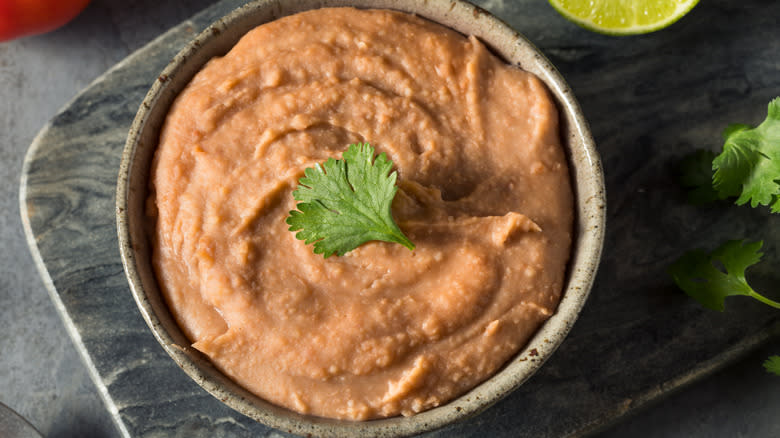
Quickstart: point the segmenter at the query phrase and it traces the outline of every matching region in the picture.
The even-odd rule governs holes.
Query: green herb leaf
[[[780,356],[774,355],[766,360],[763,364],[764,368],[769,372],[780,376]]]
[[[740,124],[729,125],[724,132],[725,142],[722,153],[713,160],[713,185],[721,198],[737,197],[736,203],[740,206],[749,202],[751,206],[768,205],[773,213],[780,213],[780,96],[769,103],[767,118],[755,128]]]
[[[759,262],[763,254],[759,251],[763,242],[746,243],[738,240],[733,240],[727,242],[709,254],[699,249],[687,252],[670,266],[668,271],[678,286],[702,305],[707,308],[720,311],[724,310],[726,297],[740,295],[749,296],[775,308],[780,308],[780,304],[766,298],[754,291],[745,278],[745,272],[747,268]]]
[[[367,144],[350,144],[341,161],[331,158],[321,165],[306,169],[293,196],[299,202],[286,221],[290,231],[298,231],[295,236],[307,244],[314,243],[314,253],[321,254],[326,258],[335,253],[340,256],[368,241],[377,240],[399,243],[412,250],[416,247],[402,232],[392,218],[391,205],[397,190],[396,184],[397,172],[389,173],[393,165],[384,152],[374,159],[374,149]]]
[[[686,156],[680,161],[679,168],[680,175],[679,177],[680,183],[684,188],[688,189],[688,201],[695,205],[701,205],[711,203],[721,199],[718,193],[713,186],[713,177],[712,162],[716,155],[714,152],[707,150],[698,150]]]
[[[705,203],[712,200],[737,197],[736,204],[741,205],[750,202],[751,207],[768,205],[773,213],[780,213],[780,96],[769,103],[766,119],[755,128],[742,124],[731,124],[723,131],[724,145],[723,150],[714,160],[708,151],[698,151],[681,161],[681,184],[691,189],[688,199],[695,203]],[[710,254],[698,249],[687,252],[669,267],[668,272],[679,287],[705,307],[720,311],[724,310],[726,297],[738,295],[748,296],[779,310],[780,304],[757,293],[746,281],[745,270],[760,261],[762,242],[746,243],[734,240],[725,243]],[[780,356],[771,356],[762,364],[768,372],[780,375]],[[712,161],[711,169],[707,169],[707,161]],[[711,184],[707,184],[707,177],[711,173]]]

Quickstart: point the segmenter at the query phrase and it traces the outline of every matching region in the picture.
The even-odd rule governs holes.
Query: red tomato
[[[47,32],[55,29],[63,25],[78,15],[88,4],[90,0],[0,0],[0,42],[23,36]]]

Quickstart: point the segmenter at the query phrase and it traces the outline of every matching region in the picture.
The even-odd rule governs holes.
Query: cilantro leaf
[[[314,243],[314,254],[322,254],[326,259],[334,253],[340,256],[356,248],[367,241],[376,240],[399,243],[412,250],[416,247],[402,232],[392,218],[391,205],[397,191],[396,183],[397,172],[388,173],[393,165],[384,152],[374,159],[374,149],[367,144],[350,144],[341,161],[330,158],[321,165],[306,169],[293,196],[299,202],[286,221],[290,231],[298,231],[295,236],[307,244]]]
[[[780,356],[774,355],[768,358],[763,364],[764,368],[769,372],[780,376]]]
[[[745,278],[745,272],[747,268],[759,262],[763,254],[759,251],[763,242],[746,243],[738,240],[733,240],[725,243],[709,254],[699,249],[687,252],[670,266],[668,271],[678,286],[686,293],[698,301],[703,306],[713,310],[724,311],[726,297],[740,295],[749,296],[775,308],[780,308],[780,303],[768,299],[754,291]]]
[[[722,153],[713,160],[713,185],[721,198],[737,196],[736,204],[741,205],[749,202],[751,206],[768,205],[773,213],[780,213],[780,96],[770,102],[766,119],[755,128],[740,124],[729,125],[724,132],[725,142]]]
[[[688,189],[688,200],[691,204],[698,205],[708,204],[721,199],[720,195],[713,187],[713,177],[712,162],[716,155],[713,151],[700,149],[686,156],[680,161],[679,168],[679,182],[683,187]]]

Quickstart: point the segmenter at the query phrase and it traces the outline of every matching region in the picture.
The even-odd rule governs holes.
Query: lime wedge
[[[647,33],[662,29],[678,20],[687,13],[697,4],[699,0],[549,0],[550,4],[567,19],[587,29],[604,34],[615,35],[631,35]]]

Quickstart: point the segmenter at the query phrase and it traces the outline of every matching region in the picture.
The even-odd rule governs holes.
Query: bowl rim
[[[598,268],[605,236],[606,204],[603,169],[588,124],[572,91],[558,71],[530,41],[495,16],[463,0],[313,0],[256,0],[234,10],[207,27],[180,51],[158,76],[140,106],[129,131],[118,175],[116,199],[117,232],[122,262],[132,294],[145,321],[162,347],[181,368],[206,391],[235,410],[270,427],[293,433],[332,437],[359,436],[406,436],[433,430],[480,413],[513,391],[533,375],[565,339],[588,297]],[[133,221],[134,205],[138,206],[148,179],[142,177],[144,163],[136,158],[139,153],[150,153],[157,145],[143,145],[143,138],[158,135],[162,121],[154,116],[163,117],[174,98],[209,58],[226,53],[246,31],[262,23],[305,10],[340,6],[376,9],[390,9],[413,13],[466,34],[473,34],[501,57],[538,76],[547,86],[559,110],[563,143],[569,165],[575,204],[574,234],[562,298],[555,313],[539,328],[526,345],[496,373],[466,393],[440,406],[409,417],[396,417],[358,422],[330,419],[300,414],[265,401],[236,384],[213,366],[204,355],[192,348],[172,317],[160,295],[155,278],[149,279],[150,263],[141,225]]]

